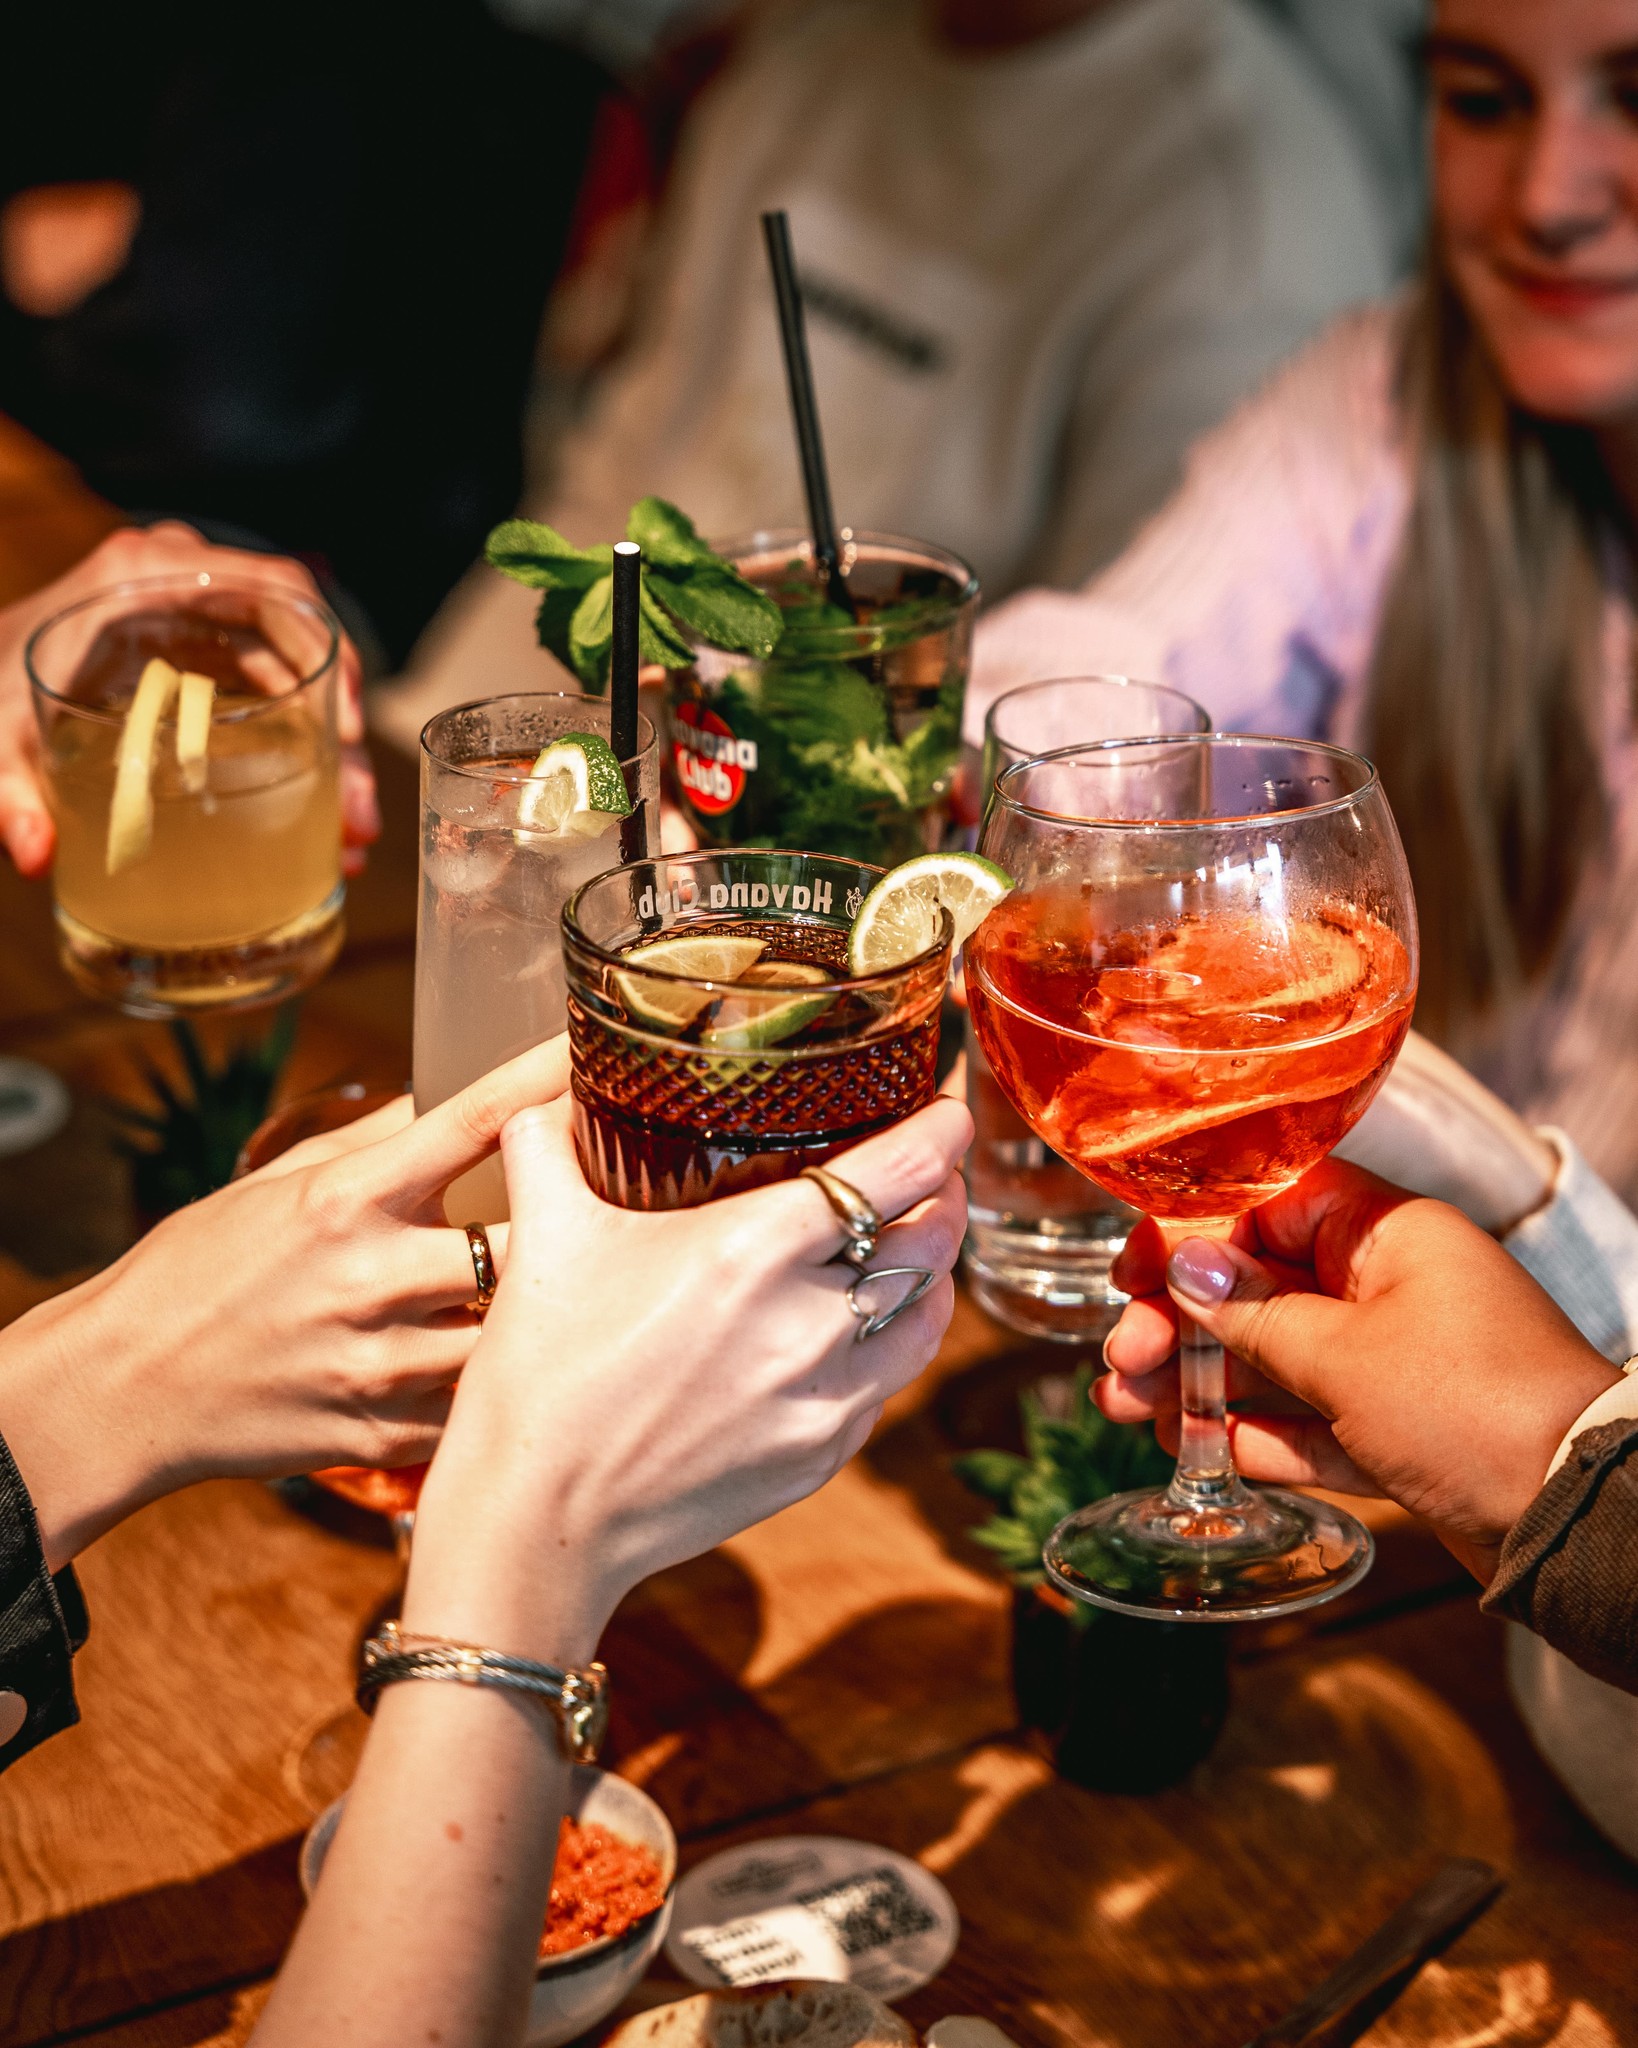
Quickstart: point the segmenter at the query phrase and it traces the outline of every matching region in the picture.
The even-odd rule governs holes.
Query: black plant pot
[[[1092,1790],[1139,1793],[1159,1790],[1178,1781],[1211,1751],[1228,1711],[1227,1632],[1221,1626],[1153,1621],[1080,1606],[1050,1586],[1015,1589],[1012,1675],[1021,1722],[1052,1739],[1058,1771]]]

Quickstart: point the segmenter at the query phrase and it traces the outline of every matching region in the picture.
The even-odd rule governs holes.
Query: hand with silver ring
[[[847,1289],[847,1303],[858,1324],[854,1340],[861,1343],[885,1330],[900,1316],[922,1299],[938,1275],[925,1267],[891,1267],[871,1271],[868,1262],[875,1253],[884,1226],[880,1215],[860,1191],[836,1174],[817,1166],[808,1166],[800,1176],[816,1183],[844,1230],[845,1241],[836,1258],[854,1267],[860,1276]],[[899,1298],[889,1306],[872,1310],[862,1293],[868,1283],[893,1279],[911,1281],[909,1288],[898,1290]]]
[[[575,1153],[571,1104],[566,1098],[513,1120],[504,1147],[511,1215],[504,1276],[456,1393],[450,1424],[422,1492],[406,1626],[476,1642],[508,1641],[524,1655],[531,1623],[518,1604],[562,1599],[562,1587],[537,1559],[567,1553],[588,1559],[587,1614],[572,1648],[592,1646],[606,1614],[639,1577],[692,1555],[814,1490],[863,1445],[885,1402],[930,1363],[949,1320],[966,1207],[957,1167],[972,1130],[965,1107],[943,1099],[834,1158],[817,1186],[800,1177],[682,1210],[651,1212],[616,1208],[590,1192]],[[850,1251],[862,1235],[878,1246],[876,1271],[836,1262],[839,1212]]]
[[[848,1306],[858,1323],[854,1341],[862,1343],[886,1330],[896,1320],[919,1302],[938,1277],[931,1269],[905,1266],[883,1268],[866,1272],[850,1284],[847,1293]],[[889,1307],[873,1311],[860,1296],[871,1282],[907,1281],[911,1283]]]

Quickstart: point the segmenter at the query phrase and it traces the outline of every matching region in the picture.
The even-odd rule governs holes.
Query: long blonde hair
[[[1381,614],[1368,691],[1367,741],[1404,836],[1423,928],[1419,1023],[1452,1045],[1519,994],[1552,964],[1583,872],[1607,835],[1606,802],[1600,764],[1602,579],[1599,535],[1613,509],[1609,487],[1590,432],[1533,418],[1515,406],[1466,310],[1436,264],[1430,261],[1407,319],[1399,395],[1413,467],[1412,510]]]

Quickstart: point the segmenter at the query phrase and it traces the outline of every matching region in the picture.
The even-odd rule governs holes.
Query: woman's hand
[[[1492,1575],[1501,1541],[1543,1482],[1554,1450],[1581,1411],[1618,1376],[1509,1254],[1453,1208],[1409,1194],[1334,1158],[1242,1221],[1231,1244],[1187,1238],[1168,1259],[1156,1225],[1140,1224],[1113,1272],[1116,1283],[1135,1296],[1104,1346],[1111,1373],[1097,1384],[1099,1405],[1118,1422],[1154,1417],[1161,1440],[1174,1449],[1178,1433],[1177,1310],[1163,1289],[1229,1349],[1230,1443],[1248,1478],[1388,1496],[1431,1522],[1445,1544],[1484,1582]]]
[[[862,1446],[887,1398],[930,1362],[949,1319],[966,1206],[956,1167],[972,1133],[965,1107],[943,1099],[830,1163],[889,1219],[874,1266],[923,1266],[940,1276],[922,1300],[881,1333],[859,1344],[846,1296],[853,1269],[831,1263],[842,1237],[830,1207],[814,1184],[798,1179],[692,1209],[653,1215],[610,1207],[589,1192],[576,1161],[567,1101],[522,1115],[503,1139],[512,1221],[506,1269],[421,1498],[404,1623],[414,1632],[454,1636],[557,1661],[586,1658],[616,1601],[646,1574],[703,1551],[820,1487]]]
[[[69,605],[119,582],[200,570],[262,588],[318,599],[320,594],[308,570],[292,560],[211,545],[184,523],[168,521],[143,529],[126,527],[109,536],[70,572],[34,594],[0,610],[0,836],[20,874],[33,879],[49,870],[55,847],[55,830],[40,777],[38,733],[24,661],[26,641],[41,623]],[[350,875],[363,869],[364,851],[381,830],[373,779],[363,745],[362,672],[356,649],[343,635],[337,724],[342,745],[341,785],[345,872]]]
[[[402,1618],[407,1631],[484,1644],[560,1665],[585,1663],[615,1602],[639,1577],[708,1547],[820,1486],[864,1441],[884,1399],[927,1364],[947,1323],[966,1205],[954,1168],[972,1133],[965,1107],[943,1100],[831,1163],[892,1222],[874,1264],[926,1266],[944,1277],[886,1331],[858,1344],[845,1297],[852,1269],[831,1264],[841,1233],[818,1188],[800,1179],[685,1211],[643,1215],[603,1204],[587,1190],[575,1157],[567,1101],[514,1119],[503,1141],[513,1223],[502,1281],[421,1496]],[[386,1689],[319,1888],[256,2033],[258,2048],[333,2039],[394,2045],[437,2024],[444,2038],[472,2044],[518,2039],[569,1778],[553,1725],[535,1702],[490,1688],[403,1683]]]
[[[449,1408],[449,1389],[476,1342],[473,1265],[465,1232],[446,1226],[441,1198],[448,1183],[494,1150],[503,1126],[518,1110],[560,1094],[567,1085],[567,1042],[559,1038],[513,1061],[414,1122],[408,1100],[297,1147],[267,1167],[166,1219],[105,1273],[32,1311],[5,1331],[0,1427],[32,1496],[53,1570],[140,1503],[199,1478],[232,1474],[272,1476],[339,1464],[394,1465],[430,1457]],[[505,1256],[506,1229],[491,1231],[497,1261]]]

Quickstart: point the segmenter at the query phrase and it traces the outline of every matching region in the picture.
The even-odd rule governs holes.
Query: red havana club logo
[[[688,801],[701,812],[714,816],[729,811],[742,797],[747,775],[757,768],[757,743],[737,738],[720,715],[698,702],[685,702],[673,710],[673,761],[679,782]]]

